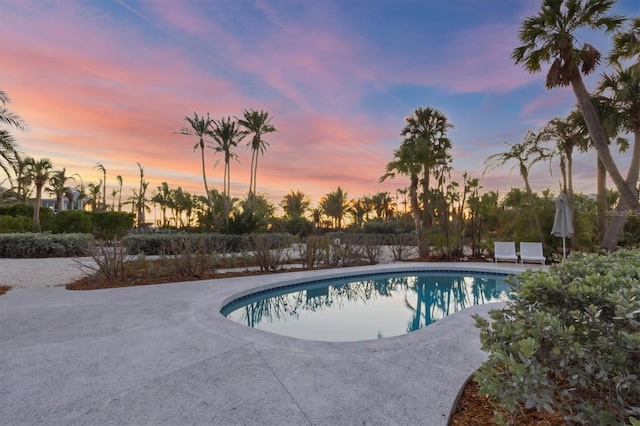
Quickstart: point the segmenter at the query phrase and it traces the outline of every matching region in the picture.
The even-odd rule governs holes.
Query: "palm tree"
[[[519,40],[524,44],[513,51],[512,56],[516,64],[521,64],[531,73],[540,72],[542,63],[551,63],[546,80],[546,88],[571,86],[599,157],[621,195],[621,207],[626,208],[633,207],[640,210],[635,184],[629,185],[622,176],[610,152],[607,136],[581,76],[593,72],[600,61],[601,55],[594,47],[585,42],[581,50],[575,46],[579,31],[583,29],[601,29],[608,33],[618,28],[624,21],[623,17],[607,14],[614,2],[613,0],[543,0],[542,9],[537,15],[528,18],[523,22],[519,34]],[[602,245],[607,250],[615,249],[610,240]]]
[[[101,206],[97,207],[103,210],[106,210],[106,169],[103,164],[99,163],[97,163],[93,168],[103,172],[103,182],[104,184],[102,190],[103,188],[102,201]]]
[[[97,211],[100,205],[101,191],[101,187],[103,183],[101,179],[98,184],[90,183],[87,186],[88,191],[87,196],[89,200],[88,200],[87,204],[90,204],[92,207],[92,211]]]
[[[4,91],[0,90],[0,103],[3,105],[0,108],[0,122],[16,128],[20,130],[24,130],[25,124],[21,118],[5,108],[11,101],[7,95]]]
[[[218,145],[214,148],[215,152],[219,152],[224,154],[224,187],[223,194],[228,198],[230,195],[230,162],[231,158],[237,159],[237,155],[231,151],[237,146],[248,133],[240,130],[237,122],[229,117],[213,121],[213,128],[210,134]],[[228,223],[228,217],[230,213],[230,207],[227,201],[225,208],[225,223]]]
[[[308,196],[298,189],[295,193],[292,189],[289,194],[286,194],[280,204],[285,213],[285,216],[290,219],[302,217],[309,208],[311,202]]]
[[[347,192],[343,191],[339,185],[335,190],[324,196],[320,202],[320,204],[325,214],[333,219],[333,225],[335,229],[342,229],[342,220],[346,213],[349,207],[349,204],[347,196]]]
[[[16,144],[15,140],[7,130],[0,129],[0,167],[6,174],[11,182],[11,175],[9,171],[15,167],[15,165],[19,160],[19,155],[16,148]],[[0,122],[16,128],[20,130],[24,130],[24,123],[20,117],[9,111],[6,107],[11,101],[4,91],[0,90]]]
[[[264,155],[267,146],[269,146],[268,142],[262,139],[263,135],[277,131],[274,125],[270,124],[272,117],[269,117],[269,112],[263,110],[259,111],[252,110],[243,110],[243,119],[238,119],[239,125],[245,128],[248,134],[252,134],[252,138],[248,145],[252,149],[251,172],[249,191],[249,196],[253,197],[257,190],[257,186],[256,179],[259,154]]]
[[[615,73],[611,75],[604,74],[598,88],[599,94],[608,94],[613,113],[608,114],[609,127],[619,129],[623,132],[630,132],[634,135],[634,139],[630,164],[625,181],[628,186],[636,188],[640,174],[640,17],[636,17],[631,22],[629,28],[619,32],[614,37],[614,48],[608,58],[609,64],[614,66]],[[616,211],[602,239],[602,247],[615,247],[624,229],[628,216],[624,211],[627,206],[623,203],[618,203]],[[621,60],[636,60],[627,69],[623,68]]]
[[[432,107],[417,108],[412,116],[406,118],[406,124],[400,135],[405,137],[399,149],[394,152],[394,160],[386,165],[386,173],[380,180],[381,182],[388,178],[393,178],[399,173],[410,177],[409,194],[416,230],[418,237],[419,257],[427,257],[429,244],[425,237],[424,232],[431,224],[433,211],[430,207],[429,197],[431,193],[430,182],[431,175],[437,172],[443,164],[450,162],[451,141],[447,136],[447,131],[453,126],[442,112]],[[422,210],[420,207],[418,187],[422,180]]]
[[[75,179],[71,176],[66,176],[66,168],[62,168],[61,170],[53,171],[51,176],[49,180],[51,186],[48,190],[50,194],[54,195],[56,198],[56,207],[57,211],[63,211],[63,200],[65,196],[66,189],[66,182],[71,179]]]
[[[213,202],[210,197],[210,193],[207,181],[206,174],[205,159],[204,152],[205,144],[204,135],[211,135],[211,126],[213,125],[214,121],[210,118],[208,112],[206,116],[200,116],[194,111],[193,119],[185,115],[184,120],[189,123],[190,127],[182,127],[177,133],[189,136],[194,136],[198,137],[198,141],[194,146],[194,151],[200,147],[201,155],[202,173],[205,190],[207,196],[207,200],[212,211],[213,211]]]
[[[508,151],[491,155],[485,160],[486,166],[485,173],[490,170],[504,166],[507,162],[516,161],[512,169],[517,166],[525,184],[525,188],[532,211],[536,228],[541,242],[544,244],[546,239],[542,229],[529,179],[529,173],[532,166],[537,162],[548,159],[549,155],[548,151],[539,145],[540,135],[528,130],[522,143],[512,144],[504,142],[509,147]]]
[[[5,173],[11,183],[11,175],[10,170],[14,169],[16,164],[19,160],[19,155],[16,148],[15,144],[15,140],[8,131],[4,130],[0,130],[0,167]]]
[[[41,232],[40,217],[40,208],[42,196],[42,189],[49,179],[51,173],[52,163],[48,158],[43,158],[37,161],[28,158],[27,169],[27,173],[30,179],[34,184],[36,188],[36,195],[34,204],[33,223],[34,232]]]
[[[152,194],[150,201],[156,204],[160,207],[162,218],[162,226],[165,227],[167,226],[167,220],[166,211],[170,203],[171,203],[172,193],[167,183],[168,182],[162,182]]]

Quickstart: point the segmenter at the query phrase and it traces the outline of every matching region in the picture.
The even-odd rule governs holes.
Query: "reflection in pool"
[[[329,341],[359,341],[401,335],[417,330],[461,309],[480,304],[509,300],[509,286],[502,281],[505,276],[466,272],[402,272],[382,275],[369,275],[326,280],[275,289],[238,299],[223,307],[222,314],[234,321],[255,328],[287,336],[310,340]]]

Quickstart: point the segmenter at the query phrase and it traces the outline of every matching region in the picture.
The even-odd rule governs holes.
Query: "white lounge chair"
[[[504,261],[513,261],[517,265],[518,261],[518,257],[516,253],[515,246],[515,242],[494,242],[494,261],[496,264],[499,260]]]
[[[543,254],[543,250],[542,243],[538,242],[520,242],[520,255],[521,263],[524,264],[524,262],[540,262],[544,267],[546,263],[546,259]]]

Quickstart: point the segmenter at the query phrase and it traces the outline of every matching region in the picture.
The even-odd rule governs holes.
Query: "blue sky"
[[[536,130],[552,118],[566,115],[575,102],[570,89],[544,89],[544,73],[531,75],[512,63],[509,55],[518,44],[517,31],[523,19],[537,12],[540,2],[532,0],[404,0],[278,1],[64,0],[56,1],[6,0],[0,3],[0,55],[5,59],[0,66],[0,86],[12,99],[11,109],[28,121],[29,131],[14,133],[22,151],[37,158],[50,157],[56,168],[66,167],[68,173],[79,173],[87,184],[102,177],[93,167],[98,162],[106,167],[108,188],[116,187],[116,175],[123,175],[125,191],[137,185],[137,161],[143,165],[152,189],[164,181],[195,193],[203,193],[199,157],[192,149],[195,140],[173,133],[185,124],[183,116],[209,112],[213,117],[240,116],[244,108],[268,109],[279,132],[266,138],[270,146],[258,167],[258,190],[277,202],[291,190],[303,190],[315,201],[339,185],[353,198],[383,190],[392,192],[409,184],[404,178],[377,184],[397,145],[404,121],[416,108],[430,106],[441,110],[456,127],[452,131],[454,180],[466,170],[473,176],[481,177],[486,157],[504,149],[503,142],[520,142],[527,130]],[[237,151],[240,163],[231,164],[232,196],[246,194],[249,180],[250,151],[242,144]],[[577,156],[576,189],[594,193],[595,153]],[[520,177],[505,167],[483,177],[484,190],[522,187]],[[558,189],[558,168],[539,165],[533,171],[534,190]],[[212,150],[207,150],[207,171],[211,187],[222,189],[222,167]],[[636,0],[619,1],[613,12],[630,16],[640,15],[640,3]],[[608,38],[587,32],[580,37],[607,53]],[[587,79],[588,89],[594,88],[597,75]],[[618,156],[625,172],[627,155]]]

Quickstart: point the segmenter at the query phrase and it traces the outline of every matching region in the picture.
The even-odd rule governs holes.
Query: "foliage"
[[[51,219],[47,228],[51,230],[54,233],[93,233],[94,223],[93,221],[95,213],[78,210],[66,210],[56,213]]]
[[[261,271],[275,272],[282,269],[283,265],[289,261],[287,248],[291,246],[292,240],[290,234],[256,234],[251,236],[251,244],[254,258]]]
[[[92,212],[93,224],[93,232],[96,238],[108,240],[109,239],[119,239],[123,237],[133,228],[135,216],[131,213],[107,211]]]
[[[171,240],[171,255],[168,257],[173,268],[181,277],[188,278],[201,278],[205,272],[211,271],[215,271],[218,258],[218,254],[223,243],[223,240],[212,241],[195,234],[184,234]],[[216,244],[220,245],[218,248]]]
[[[560,264],[552,266],[549,271],[527,271],[512,280],[516,293],[505,309],[490,311],[491,321],[475,316],[483,348],[490,353],[488,360],[476,373],[474,379],[480,385],[481,393],[495,397],[496,406],[504,411],[495,417],[499,422],[513,424],[524,409],[559,411],[567,421],[586,424],[622,424],[629,420],[629,416],[640,414],[640,251],[621,250],[609,255],[588,255],[574,254]]]
[[[88,275],[98,274],[101,279],[108,280],[123,280],[126,278],[125,273],[125,263],[133,259],[128,253],[127,245],[120,240],[104,240],[98,241],[91,245],[85,250],[84,254],[92,259],[93,263],[82,261],[80,260],[76,261],[78,267]]]
[[[93,241],[93,236],[89,234],[74,233],[66,234],[32,233],[13,233],[11,234],[0,234],[0,257],[5,258],[34,258],[57,257],[69,257],[78,256],[84,253]]]
[[[182,232],[176,233],[159,233],[137,234],[128,235],[122,239],[126,243],[130,253],[134,254],[143,253],[147,255],[169,255],[173,254],[171,245],[172,240],[178,238],[183,238],[189,234]],[[250,249],[250,241],[248,236],[232,235],[225,235],[214,233],[197,234],[199,238],[205,240],[209,246],[211,251],[219,249],[225,252],[241,252]]]
[[[418,256],[417,247],[417,236],[414,234],[400,234],[396,235],[390,235],[388,243],[390,247],[394,261],[405,261]]]
[[[32,218],[22,216],[18,216],[0,215],[0,233],[11,233],[30,232],[33,226]]]

